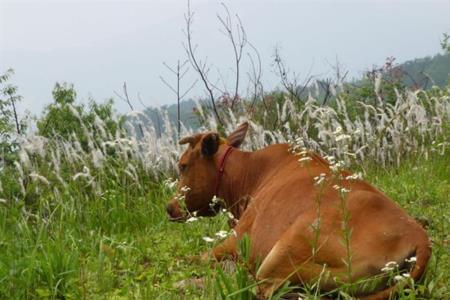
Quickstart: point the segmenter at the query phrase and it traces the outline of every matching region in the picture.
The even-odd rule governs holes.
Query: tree
[[[89,146],[89,140],[97,141],[101,138],[105,138],[104,134],[110,138],[115,137],[115,133],[121,126],[123,122],[119,117],[119,121],[114,119],[113,100],[109,99],[105,103],[99,104],[91,99],[87,107],[83,104],[76,103],[76,92],[72,84],[62,83],[56,83],[55,87],[52,93],[55,102],[46,107],[43,115],[37,123],[38,133],[45,137],[57,137],[68,140],[74,135],[78,138],[84,150],[88,150]]]
[[[17,103],[21,101],[22,97],[17,94],[17,87],[7,82],[14,73],[13,69],[8,69],[4,74],[0,75],[0,161],[11,161],[10,157],[14,152],[17,147],[17,139],[25,130],[25,122],[19,119],[17,111]]]
[[[443,36],[443,40],[441,41],[441,45],[442,49],[448,53],[450,56],[450,42],[449,44],[450,38],[450,34],[446,33],[444,33]]]

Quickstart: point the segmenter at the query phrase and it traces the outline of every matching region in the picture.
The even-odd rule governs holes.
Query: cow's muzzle
[[[177,200],[171,200],[166,206],[166,211],[168,215],[170,221],[182,222],[185,221],[186,218],[181,209],[179,204]]]

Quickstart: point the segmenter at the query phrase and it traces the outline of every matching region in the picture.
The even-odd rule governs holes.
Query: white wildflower
[[[182,191],[180,192],[186,193],[190,191],[191,189],[187,186],[183,186],[180,190]]]
[[[328,155],[324,157],[330,164],[334,164],[335,162],[335,157],[331,155]]]
[[[343,187],[340,189],[341,194],[342,193],[349,193],[350,191],[350,189],[347,189]]]
[[[380,270],[383,272],[389,272],[395,270],[398,266],[397,262],[393,261],[390,261],[385,264],[385,266]]]
[[[227,215],[228,219],[233,220],[235,219],[234,215],[230,212],[228,210]]]
[[[409,263],[416,262],[417,260],[417,259],[414,255],[413,257],[405,259],[405,261]]]
[[[405,273],[401,275],[405,278],[409,278],[412,276],[408,273]]]
[[[324,181],[326,176],[325,173],[321,173],[321,174],[318,175],[320,176],[316,176],[314,177],[315,185],[321,185]]]
[[[206,236],[201,238],[203,239],[203,240],[208,243],[211,243],[215,241],[213,238]]]
[[[189,223],[193,222],[198,221],[198,218],[196,217],[191,217],[187,219],[186,222]]]
[[[346,177],[345,179],[348,180],[361,180],[362,178],[362,173],[360,172],[353,174]]]
[[[390,267],[398,267],[398,265],[396,261],[390,261],[388,262],[387,262],[385,266]]]
[[[344,167],[345,163],[342,161],[339,161],[335,162],[336,163],[330,165],[330,170],[331,168],[332,172],[336,173],[341,169]]]
[[[172,189],[177,185],[178,181],[179,180],[174,180],[171,178],[166,179],[163,183],[164,185],[164,186],[170,189]]]
[[[219,231],[214,234],[219,238],[226,238],[230,233],[226,231],[222,230]]]
[[[6,199],[0,198],[0,203],[6,204],[8,201]]]
[[[310,157],[303,157],[298,160],[300,162],[307,162],[312,160],[312,158]]]
[[[297,155],[304,156],[308,154],[308,151],[306,150],[302,150],[302,151],[297,154]]]
[[[214,195],[211,201],[212,204],[217,204],[221,201],[219,197],[218,199],[218,197]]]
[[[396,275],[395,277],[394,275],[394,280],[396,281],[400,281],[404,280],[404,277],[400,275]]]
[[[337,136],[335,140],[338,141],[344,140],[351,139],[351,136],[346,134],[339,134],[341,135]]]

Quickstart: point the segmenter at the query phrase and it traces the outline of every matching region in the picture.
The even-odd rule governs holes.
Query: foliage
[[[444,33],[443,35],[443,39],[441,43],[441,45],[442,49],[448,53],[450,56],[450,45],[449,41],[450,39],[450,35],[448,33]]]
[[[65,83],[61,84],[57,83],[52,93],[55,102],[45,107],[44,114],[37,124],[38,130],[38,134],[43,137],[50,138],[54,136],[68,140],[76,136],[80,143],[83,149],[87,150],[90,147],[89,142],[93,142],[98,141],[100,137],[107,136],[111,139],[115,136],[123,122],[119,117],[118,121],[114,119],[113,100],[111,99],[102,104],[97,103],[91,99],[88,106],[81,104],[76,104],[76,92],[73,85]]]
[[[404,74],[409,74],[404,77],[404,83],[408,86],[426,88],[430,88],[434,85],[442,87],[446,86],[449,82],[450,58],[449,54],[436,54],[435,56],[411,60],[401,65]]]
[[[13,69],[8,69],[4,74],[0,75],[0,153],[0,162],[9,164],[14,158],[14,152],[18,145],[18,137],[26,130],[25,119],[20,120],[16,110],[17,103],[21,101],[22,97],[17,94],[17,87],[7,82],[14,73]]]

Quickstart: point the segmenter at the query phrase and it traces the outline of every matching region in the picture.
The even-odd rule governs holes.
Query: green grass
[[[238,264],[236,271],[220,271],[220,265],[215,266],[200,262],[195,256],[213,247],[213,243],[207,243],[201,238],[205,236],[213,237],[218,230],[228,230],[226,216],[221,216],[185,224],[168,222],[164,208],[172,192],[162,184],[146,182],[139,189],[128,184],[119,185],[104,178],[105,185],[101,194],[92,193],[77,183],[71,183],[67,189],[55,191],[56,187],[44,187],[30,205],[29,199],[13,203],[0,203],[0,299],[33,299],[37,298],[92,299],[216,299],[235,293],[228,299],[250,299],[255,284],[251,275],[247,273],[245,263]],[[404,291],[403,299],[450,299],[450,274],[450,212],[449,205],[450,183],[450,156],[435,154],[428,160],[409,159],[397,168],[382,169],[374,166],[368,169],[366,179],[393,198],[413,216],[426,222],[433,241],[433,256],[424,280],[416,285],[413,292]],[[194,278],[205,278],[203,287],[190,286],[178,287],[181,281]],[[316,292],[313,287],[304,287],[302,293],[311,298]]]

